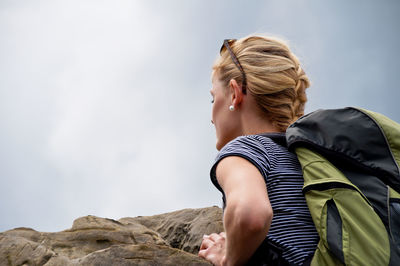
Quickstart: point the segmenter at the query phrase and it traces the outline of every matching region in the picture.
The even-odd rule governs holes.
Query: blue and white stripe
[[[245,158],[257,167],[266,181],[268,195],[274,214],[271,226],[267,236],[268,239],[284,248],[283,257],[291,263],[300,264],[315,251],[319,238],[313,222],[304,197],[302,193],[303,179],[301,167],[297,159],[296,155],[290,152],[284,147],[276,143],[266,136],[262,135],[250,135],[236,138],[223,147],[218,154],[210,173],[212,182],[223,194],[223,192],[217,181],[216,174],[216,166],[222,159],[228,156],[239,156]]]

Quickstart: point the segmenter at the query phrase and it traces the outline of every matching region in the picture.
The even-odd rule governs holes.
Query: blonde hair
[[[246,76],[246,89],[254,98],[259,108],[268,118],[278,130],[285,131],[290,124],[304,114],[304,107],[307,100],[305,90],[309,87],[310,83],[308,78],[301,67],[298,59],[290,50],[288,46],[284,41],[274,38],[259,36],[250,36],[238,40],[232,43],[230,47],[242,66]],[[219,74],[219,78],[228,86],[230,79],[235,79],[239,84],[243,82],[243,75],[233,61],[226,49],[217,59],[213,66],[213,70]]]

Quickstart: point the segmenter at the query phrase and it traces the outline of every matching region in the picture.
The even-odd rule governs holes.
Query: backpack
[[[349,108],[326,110],[318,110],[300,118],[286,130],[286,139],[288,148],[296,153],[302,167],[304,178],[303,190],[312,218],[320,237],[316,251],[310,265],[400,265],[400,125],[381,114],[358,108]]]

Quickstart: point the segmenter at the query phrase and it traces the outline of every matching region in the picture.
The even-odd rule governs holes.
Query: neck
[[[272,123],[272,122],[267,119],[260,116],[254,115],[254,113],[244,113],[242,117],[242,134],[245,135],[252,135],[264,133],[273,133],[280,132]]]
[[[252,135],[266,133],[275,133],[282,132],[274,126],[272,122],[257,106],[257,104],[252,94],[246,95],[241,103],[239,115],[238,119],[240,120],[241,128],[241,135]]]

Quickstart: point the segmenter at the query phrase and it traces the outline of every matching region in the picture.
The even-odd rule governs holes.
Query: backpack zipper
[[[387,186],[387,203],[388,219],[388,223],[389,231],[391,239],[394,239],[392,232],[391,222],[390,205],[390,189],[388,185]]]
[[[397,170],[400,176],[400,168],[397,162],[394,157],[393,153],[389,144],[389,142],[384,132],[384,131],[378,122],[370,115],[366,112],[362,110],[355,108],[351,107],[354,109],[358,110],[364,114],[372,120],[378,127],[385,140],[387,146],[389,150],[391,157],[393,161],[397,167]],[[387,206],[388,218],[388,222],[389,232],[391,239],[395,239],[393,238],[392,229],[390,215],[390,188],[387,184],[387,203],[386,201]]]

